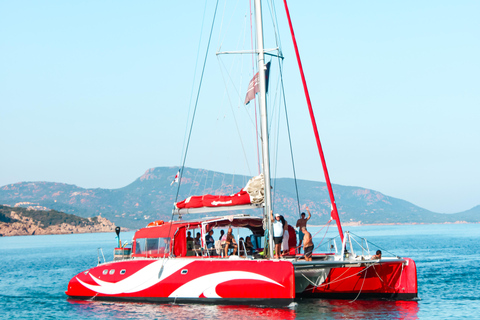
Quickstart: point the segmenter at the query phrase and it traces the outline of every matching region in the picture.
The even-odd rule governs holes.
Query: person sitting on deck
[[[247,237],[245,243],[245,247],[247,251],[247,254],[252,255],[253,253],[253,251],[254,247],[250,237]]]
[[[371,260],[379,259],[380,261],[382,254],[381,250],[377,250],[375,256],[374,254],[371,258]]]
[[[222,237],[223,237],[225,233],[224,230],[220,230],[220,235],[219,240],[223,240]]]
[[[214,232],[212,231],[214,230],[210,230],[206,236],[205,239],[206,245],[208,250],[209,249],[213,249],[215,246],[215,242],[213,236],[212,236]]]
[[[193,239],[191,235],[191,231],[188,231],[187,234],[187,240],[186,238],[187,242],[189,241],[192,241],[192,243],[194,239]]]
[[[301,233],[302,232],[304,236],[303,240],[304,252],[304,256],[301,258],[303,258],[307,261],[312,261],[312,255],[314,247],[311,234],[308,232],[305,226],[304,225],[301,229]]]
[[[225,257],[229,256],[228,255],[228,249],[232,248],[234,249],[233,254],[234,255],[236,254],[238,246],[232,233],[232,229],[233,228],[229,227],[225,242]]]

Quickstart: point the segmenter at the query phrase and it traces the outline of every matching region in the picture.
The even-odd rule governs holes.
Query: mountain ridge
[[[171,184],[179,168],[175,167],[157,167],[148,169],[145,173],[124,187],[114,189],[92,188],[82,188],[75,185],[55,182],[21,182],[0,187],[0,204],[15,205],[24,202],[28,205],[33,204],[83,217],[92,217],[100,214],[118,225],[131,228],[143,227],[151,221],[159,219],[170,220],[177,192],[177,183]],[[354,186],[345,186],[334,184],[333,188],[341,221],[350,224],[386,224],[429,223],[480,222],[480,205],[459,213],[450,214],[436,213],[415,205],[407,201],[385,195],[378,191]],[[178,202],[192,195],[211,194],[234,194],[244,187],[250,177],[223,173],[209,170],[185,167],[183,173]],[[301,208],[308,205],[312,213],[311,224],[323,224],[330,219],[330,201],[325,183],[307,180],[297,180]],[[292,225],[298,217],[298,207],[294,181],[290,178],[272,179],[274,209],[284,215]]]

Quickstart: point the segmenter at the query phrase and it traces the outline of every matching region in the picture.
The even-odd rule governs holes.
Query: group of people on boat
[[[288,254],[288,243],[289,237],[288,228],[288,224],[283,216],[277,213],[275,215],[271,212],[271,219],[273,227],[273,238],[275,246],[275,251],[274,256],[276,259],[280,259],[280,257]],[[297,220],[296,227],[299,228],[298,237],[299,235],[298,254],[303,244],[304,250],[304,254],[303,258],[307,261],[312,261],[313,246],[313,242],[311,234],[307,231],[306,224],[307,226],[307,221],[311,218],[311,214],[307,205],[306,210],[308,212],[308,216],[306,219],[306,215],[303,211],[301,214],[301,218]]]
[[[271,212],[271,217],[273,229],[274,253],[274,257],[277,259],[287,255],[300,253],[302,245],[304,248],[304,255],[302,258],[308,261],[312,260],[313,245],[312,236],[307,230],[307,223],[311,216],[310,209],[306,207],[308,218],[304,212],[301,213],[301,217],[297,220],[296,227],[298,230],[298,246],[292,252],[289,247],[289,225],[283,216],[277,213]],[[252,236],[242,237],[238,237],[238,244],[233,233],[231,225],[226,234],[222,228],[220,231],[220,235],[217,242],[213,237],[214,229],[208,231],[204,238],[205,247],[209,252],[209,254],[217,254],[226,257],[230,255],[236,255],[240,249],[240,254],[245,253],[252,256],[256,251],[257,247],[252,242]],[[192,236],[192,231],[187,231],[187,249],[194,252],[202,249],[201,233],[197,231],[195,239]]]

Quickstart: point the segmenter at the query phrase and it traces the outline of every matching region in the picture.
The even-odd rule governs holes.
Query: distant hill
[[[171,214],[176,197],[178,183],[171,185],[179,167],[156,167],[148,170],[140,177],[127,186],[117,189],[86,189],[67,184],[48,182],[21,182],[0,187],[0,203],[10,205],[39,206],[85,217],[102,216],[121,226],[133,228],[143,227],[151,221],[159,219],[168,220],[172,218]],[[468,222],[480,222],[480,205],[467,211],[454,214],[435,213],[403,200],[387,196],[379,192],[359,187],[333,185],[337,205],[342,222],[366,224],[409,223],[451,223],[459,221]],[[212,194],[232,194],[243,188],[250,177],[228,174],[200,169],[185,168],[179,193],[178,202],[191,195]],[[300,204],[309,206],[313,214],[311,224],[325,224],[330,216],[330,206],[328,192],[325,183],[305,180],[297,180]],[[275,211],[283,214],[291,224],[298,218],[297,198],[293,179],[287,178],[273,180],[273,197]]]
[[[39,210],[35,208],[12,207],[8,206],[0,205],[0,236],[30,235],[49,234],[81,233],[92,232],[106,232],[114,230],[115,225],[106,219],[101,217],[84,218],[54,210]]]

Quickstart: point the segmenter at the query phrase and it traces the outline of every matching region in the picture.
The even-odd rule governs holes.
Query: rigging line
[[[183,152],[185,150],[185,146],[187,134],[188,126],[192,104],[195,83],[196,73],[198,65],[198,60],[200,53],[201,42],[205,19],[207,6],[207,0],[205,0],[204,10],[200,32],[199,41],[197,49],[197,53],[194,71],[194,75],[192,83],[191,92],[190,96],[189,107],[185,124],[184,137],[184,139],[182,147],[182,152],[180,160],[180,163],[184,155]]]
[[[216,173],[214,172],[213,174],[211,187],[210,188],[212,191],[212,195],[213,193],[213,191],[214,181]]]
[[[226,92],[227,98],[229,102],[233,117],[235,125],[240,142],[247,167],[249,173],[251,176],[251,171],[248,162],[248,158],[245,149],[243,141],[241,134],[235,114],[232,103],[230,97],[228,89],[226,89]],[[224,75],[222,71],[221,71],[222,77],[225,83]],[[219,69],[222,70],[221,68]]]
[[[276,149],[274,154],[275,156],[275,162],[274,167],[275,177],[279,176],[278,175],[278,166],[279,152],[280,132],[281,111],[280,107],[278,108],[277,119],[277,125],[276,142],[275,147]],[[273,106],[277,104],[277,95],[276,93],[272,105]],[[277,90],[274,91],[277,93],[278,91],[278,87],[280,82],[277,82]],[[276,178],[274,181],[274,187],[275,187],[277,180],[276,182]],[[279,99],[278,102],[279,106],[280,106],[281,103]],[[276,192],[273,194],[275,195],[278,193]],[[273,124],[273,120],[272,118],[272,122]]]
[[[233,19],[233,17],[235,13],[237,10],[238,5],[240,1],[241,0],[237,0],[237,1],[233,10],[230,11],[232,12],[225,31],[225,34],[222,40],[220,40],[221,36],[222,33],[220,32],[219,35],[219,51],[222,46],[224,41],[227,37],[227,34]],[[225,15],[226,6],[229,1],[225,1],[224,11],[222,15],[222,22],[221,26],[220,31],[223,29],[223,18]]]
[[[198,185],[195,185],[193,182],[190,189],[190,190],[188,194],[194,194],[194,193],[193,191],[192,193],[194,186],[196,191],[198,189]],[[198,181],[196,180],[199,172],[198,168],[195,173],[195,176],[193,180],[191,181]]]
[[[272,21],[274,28],[273,28],[275,36],[275,40],[279,49],[278,50],[279,56],[281,56],[282,50],[281,42],[281,38],[279,37],[278,28],[278,21],[275,6],[275,2],[272,0],[270,0],[270,2],[267,1],[268,6],[269,5]],[[271,5],[270,7],[270,3],[271,1]]]
[[[363,288],[363,284],[364,285],[367,273],[367,269],[364,269],[365,274],[364,277],[361,288],[360,289],[358,294],[354,300],[352,301],[349,302],[352,303],[356,301],[360,295]]]
[[[225,1],[222,13],[222,18],[221,18],[219,30],[217,43],[219,44],[219,51],[222,46],[221,36],[222,37],[221,31],[223,30],[223,26],[225,15],[227,3],[229,1]]]
[[[223,190],[224,186],[224,183],[226,174],[223,174],[223,177],[222,182],[220,188],[220,190]]]
[[[313,242],[313,238],[322,230],[327,226],[327,231],[326,229],[325,234],[320,243],[312,252],[318,249],[320,246],[328,231],[329,225],[331,223],[332,219],[330,219],[327,223],[312,236],[312,240]],[[300,245],[296,247],[296,249],[301,248],[303,244],[300,244]],[[300,231],[301,233],[301,230]]]
[[[230,75],[233,68],[235,64],[235,58],[234,61],[233,61],[229,71],[225,64],[221,58],[221,56],[217,54],[217,60],[220,65],[220,66],[225,68],[226,72],[231,83],[237,94],[239,101],[241,101],[241,96],[239,91],[237,87],[238,87],[233,80]],[[244,20],[244,25],[243,30],[247,29],[246,28],[246,17]],[[225,80],[225,76],[224,78],[223,76],[226,89],[227,90],[228,90],[227,83]],[[239,64],[243,65],[243,55],[241,55],[241,63]],[[242,72],[242,76],[240,79],[240,83],[243,83],[243,74]],[[244,33],[243,42],[244,42],[245,42],[245,31]],[[236,47],[239,47],[238,43],[237,43]],[[240,66],[240,70],[243,70],[242,66],[241,68]],[[241,37],[238,41],[240,42]],[[244,47],[244,43],[243,44],[243,48]],[[220,70],[221,71],[222,71],[221,67]]]
[[[362,256],[364,251],[368,252],[366,248],[364,248],[362,244],[358,242],[356,238],[355,237],[351,238],[353,237],[350,238],[354,240],[353,241],[362,249]],[[361,239],[366,240],[365,238],[358,237]]]
[[[188,151],[188,149],[193,128],[194,121],[199,99],[201,87],[205,70],[208,54],[214,27],[216,14],[218,6],[218,0],[216,2],[212,23],[208,42],[205,54],[204,64],[203,66],[198,89],[197,94],[195,105],[190,128],[189,132],[183,161],[179,176],[179,181],[177,189],[176,197],[175,198],[175,202],[177,202],[180,188],[182,180],[183,172]],[[173,211],[172,213],[172,221],[173,219]]]
[[[318,288],[335,283],[341,281],[343,281],[347,279],[357,275],[365,271],[369,268],[373,266],[373,264],[353,274],[342,279],[339,278],[344,275],[347,271],[352,268],[351,266],[346,269],[341,275],[334,280],[327,283],[323,283],[322,285],[317,286],[317,288]]]
[[[230,75],[230,73],[225,65],[224,61],[222,60],[220,56],[217,56],[219,63],[225,69],[228,76],[228,78],[232,84],[239,99],[239,101],[241,101],[241,97],[240,93],[232,78]],[[222,68],[220,68],[221,74],[222,74],[222,78],[226,88],[226,91],[228,91],[227,85],[227,81],[225,81],[225,79]],[[253,127],[254,122],[247,110],[247,115]],[[234,66],[230,67],[233,68],[233,67]]]
[[[367,242],[382,250],[384,250],[384,251],[397,257],[398,257],[397,255],[378,245],[374,243],[369,240],[367,240]],[[352,234],[357,237],[361,238],[361,237],[351,232],[349,233]]]
[[[293,148],[290,129],[288,117],[287,105],[286,100],[284,84],[283,79],[283,62],[282,64],[279,58],[279,67],[281,86],[283,99],[285,116],[288,136],[290,147],[290,153],[294,178],[295,189],[296,191],[297,203],[298,211],[298,215],[300,215],[301,210],[299,197],[298,184],[296,173],[295,163],[294,159]]]
[[[206,171],[206,175],[204,187],[202,194],[205,194],[205,191],[208,189],[206,189],[209,173],[209,171],[208,170],[204,170]]]
[[[317,250],[320,246],[325,238],[325,237],[328,232],[330,225],[330,224],[332,220],[330,219],[328,223],[327,224],[327,228],[322,239],[317,247],[317,249],[316,247],[313,251]]]

